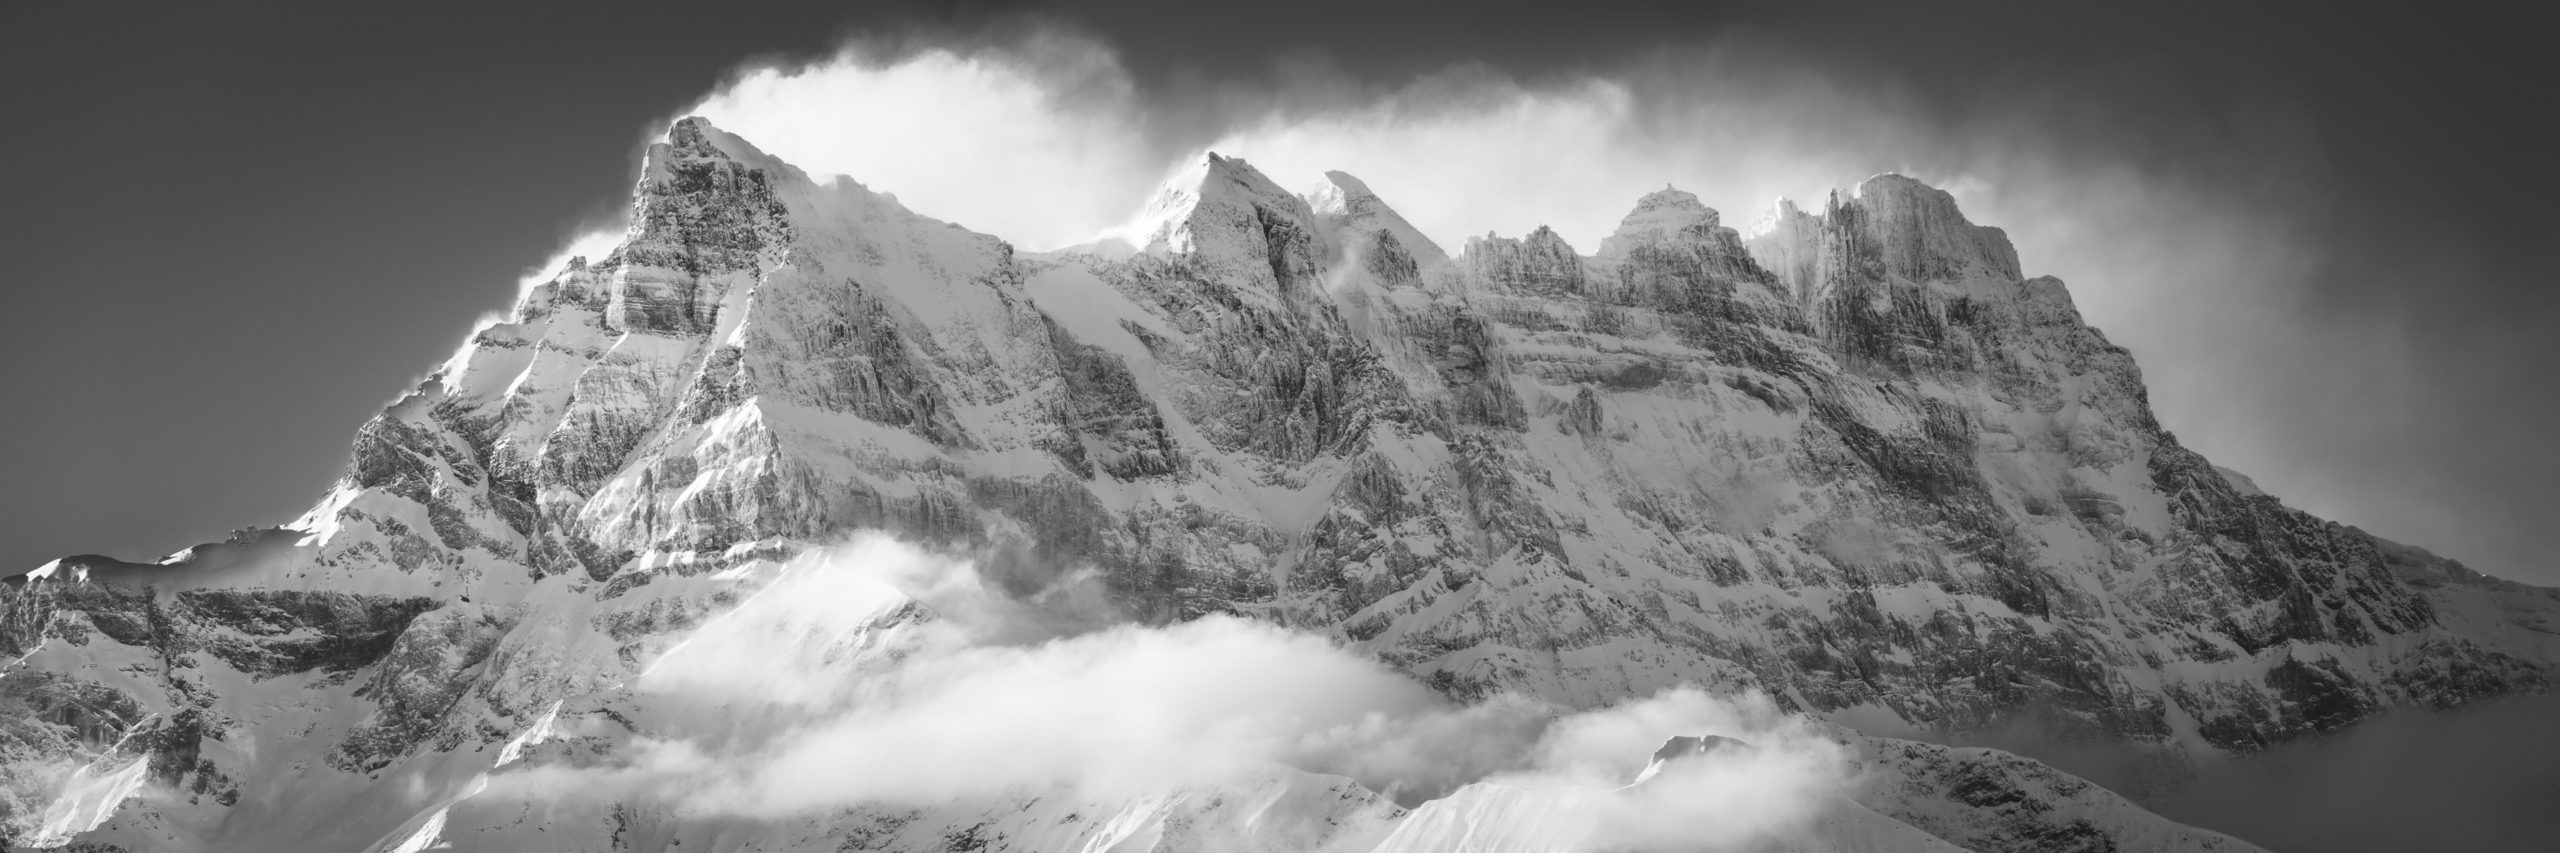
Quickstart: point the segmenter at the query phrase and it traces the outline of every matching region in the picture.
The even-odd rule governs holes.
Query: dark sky
[[[2387,14],[2314,5],[2150,3],[2116,13],[2010,5],[1692,3],[1265,3],[1212,12],[1197,4],[568,4],[187,4],[152,13],[118,3],[0,3],[0,103],[7,107],[0,247],[10,328],[0,360],[0,568],[19,570],[69,552],[144,558],[298,514],[337,476],[354,428],[451,350],[478,315],[504,306],[519,275],[575,229],[618,210],[645,131],[755,58],[822,56],[845,35],[906,31],[974,33],[1048,20],[1116,45],[1142,91],[1177,100],[1314,62],[1375,86],[1467,62],[1533,81],[1711,40],[1756,45],[1848,80],[1885,83],[1910,110],[1958,123],[2021,91],[2040,136],[2153,175],[2224,181],[2213,140],[2253,104],[2273,104],[2313,139],[2266,197],[2313,250],[2288,322],[2335,338],[2371,334],[2391,355],[2370,383],[2346,366],[2309,384],[2262,380],[2249,407],[2193,398],[2161,400],[2164,419],[2215,454],[2217,440],[2280,471],[2251,470],[2289,499],[2509,576],[2560,584],[2545,528],[2560,520],[2560,452],[2551,441],[2560,342],[2560,288],[2540,250],[2560,227],[2547,145],[2554,120],[2546,46],[2530,21],[2438,2]],[[2152,370],[2249,372],[2253,363],[2197,364],[2139,335],[2120,336]]]

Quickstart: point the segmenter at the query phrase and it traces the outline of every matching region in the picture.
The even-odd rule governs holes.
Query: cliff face
[[[33,820],[40,797],[11,818],[50,834],[143,848],[293,837],[329,850],[414,837],[415,789],[457,793],[497,748],[587,697],[608,695],[771,563],[864,529],[970,555],[1002,586],[1027,595],[1091,568],[1124,618],[1160,624],[1224,612],[1332,635],[1460,699],[1510,692],[1588,708],[1682,684],[1766,691],[1794,710],[1868,732],[1975,730],[2021,721],[2176,755],[2258,747],[2407,704],[2446,706],[2544,685],[2560,652],[2560,599],[2294,510],[2215,468],[2157,426],[2133,360],[2081,320],[2059,280],[2026,277],[2002,233],[1966,222],[1947,193],[1884,175],[1809,212],[1784,203],[1746,238],[1685,192],[1649,194],[1591,257],[1549,232],[1477,239],[1451,258],[1350,175],[1302,199],[1237,160],[1210,155],[1165,190],[1125,239],[1042,256],[913,213],[848,181],[824,184],[695,119],[651,147],[621,248],[570,264],[359,432],[346,477],[301,520],[152,565],[67,557],[0,590],[11,694],[50,709],[9,760],[110,766],[147,754],[151,780],[184,794],[133,801],[90,820]],[[1980,849],[2053,849],[2053,839],[2170,831],[2118,799],[2097,822],[1911,791],[1867,800],[1877,811]],[[1893,778],[2028,773],[2050,800],[2057,775],[2007,755],[1957,753],[1878,739],[1866,750]],[[1969,819],[2012,829],[1946,836]]]

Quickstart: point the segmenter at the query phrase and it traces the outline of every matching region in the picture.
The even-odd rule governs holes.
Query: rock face
[[[45,761],[105,768],[146,755],[163,795],[41,833],[133,848],[348,849],[417,838],[418,790],[450,798],[561,702],[607,693],[738,592],[738,570],[866,529],[976,556],[990,577],[1023,594],[1092,569],[1124,618],[1157,623],[1230,613],[1330,634],[1461,699],[1509,691],[1588,708],[1682,684],[1767,691],[1791,708],[1855,730],[1960,732],[2023,722],[2181,757],[2333,730],[2394,705],[2449,706],[2547,684],[2560,653],[2560,599],[2287,507],[2179,445],[2153,418],[2133,359],[2081,320],[2059,280],[2027,277],[2002,232],[1966,222],[1946,192],[1881,175],[1809,212],[1783,203],[1746,238],[1685,192],[1654,192],[1588,257],[1550,231],[1473,240],[1453,259],[1350,175],[1300,198],[1238,160],[1209,155],[1166,189],[1122,239],[1043,256],[922,216],[848,181],[823,183],[691,118],[650,148],[621,248],[570,264],[359,432],[345,478],[300,520],[150,565],[67,557],[0,590],[9,697],[39,711],[7,747],[21,777]],[[1973,849],[2098,849],[2181,836],[2118,799],[2099,804],[2072,779],[2006,754],[1942,750],[1878,738],[1861,742],[1893,779],[2000,778],[1983,802],[1893,788],[1861,803]],[[33,838],[39,796],[6,818]]]

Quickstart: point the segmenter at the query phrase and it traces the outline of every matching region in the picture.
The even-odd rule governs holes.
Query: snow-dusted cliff
[[[2545,685],[2560,651],[2560,599],[2294,510],[2215,468],[2157,426],[2132,359],[2081,321],[2060,281],[2025,277],[2004,235],[1965,221],[1948,194],[1887,174],[1808,211],[1783,203],[1746,238],[1684,192],[1651,193],[1589,257],[1549,232],[1475,239],[1452,258],[1348,174],[1298,197],[1241,161],[1209,155],[1173,182],[1126,232],[1077,250],[1032,256],[843,181],[824,184],[693,118],[650,149],[621,246],[560,271],[359,432],[346,477],[301,520],[149,564],[66,557],[0,590],[6,696],[26,709],[0,742],[20,840],[164,849],[785,849],[1566,849],[1458,843],[1574,804],[1482,783],[1407,811],[1352,780],[1284,768],[1102,803],[1044,793],[749,829],[676,811],[492,799],[489,785],[537,764],[575,765],[690,725],[632,690],[640,671],[805,551],[869,529],[970,558],[992,584],[1018,597],[1092,587],[1113,618],[1158,626],[1222,614],[1329,636],[1460,701],[1523,695],[1566,709],[1604,707],[1685,685],[1766,695],[1837,732],[1866,774],[1808,849],[2246,849],[2016,756],[1880,737],[2023,722],[2177,758],[2333,730],[2393,705],[2447,706]],[[931,616],[911,601],[845,624]]]

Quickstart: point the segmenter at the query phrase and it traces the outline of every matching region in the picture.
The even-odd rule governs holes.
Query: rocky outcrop
[[[1489,285],[1520,294],[1558,297],[1577,295],[1587,292],[1586,276],[1580,259],[1563,239],[1549,228],[1542,226],[1523,238],[1505,238],[1493,235],[1470,239],[1463,257],[1471,272]]]

